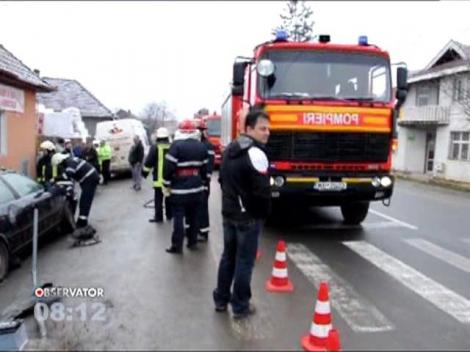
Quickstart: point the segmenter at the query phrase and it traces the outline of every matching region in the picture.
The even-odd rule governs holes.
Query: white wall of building
[[[439,106],[451,106],[449,125],[437,125],[436,135],[434,165],[434,170],[433,175],[451,180],[470,182],[470,161],[452,160],[449,159],[451,140],[451,132],[457,132],[470,131],[470,116],[466,116],[463,112],[462,107],[452,99],[453,77],[441,78],[439,89]],[[398,148],[393,157],[393,168],[400,171],[423,173],[425,164],[426,132],[426,127],[399,126],[398,135]],[[410,106],[416,106],[416,86],[425,82],[419,82],[410,85],[408,95],[403,107]],[[442,171],[438,171],[439,165],[443,165]]]

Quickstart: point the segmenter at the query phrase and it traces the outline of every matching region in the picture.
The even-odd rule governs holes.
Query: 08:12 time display
[[[44,303],[37,303],[34,309],[34,314],[37,321],[45,321],[49,319],[55,321],[71,321],[77,318],[81,321],[91,320],[92,321],[106,321],[106,305],[101,302],[96,302],[91,304],[89,308],[86,303],[81,303],[76,306],[67,306],[63,303],[59,302],[55,302],[50,307]]]

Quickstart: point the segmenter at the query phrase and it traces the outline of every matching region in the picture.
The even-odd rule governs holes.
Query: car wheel
[[[8,272],[9,268],[9,253],[8,249],[6,245],[3,241],[0,240],[0,283],[5,278]]]

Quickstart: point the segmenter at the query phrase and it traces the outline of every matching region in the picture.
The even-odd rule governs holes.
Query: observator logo
[[[76,298],[100,298],[104,297],[104,288],[86,287],[47,287],[45,288],[37,288],[34,293],[37,298],[57,297]]]

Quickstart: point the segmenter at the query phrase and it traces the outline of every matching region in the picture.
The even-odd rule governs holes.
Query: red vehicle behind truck
[[[215,155],[214,163],[216,167],[219,167],[221,162],[221,116],[215,112],[211,115],[208,115],[203,117],[206,123],[207,127],[208,138],[210,142],[214,147]]]
[[[273,41],[255,46],[253,58],[236,58],[233,68],[232,90],[222,106],[222,149],[243,131],[244,122],[241,110],[261,103],[271,117],[271,133],[267,147],[270,166],[273,206],[292,204],[296,206],[313,205],[340,206],[345,223],[358,224],[367,216],[370,201],[381,201],[388,205],[393,192],[394,179],[391,173],[392,149],[393,140],[396,135],[396,122],[399,108],[404,102],[407,92],[407,70],[403,67],[397,67],[397,83],[396,96],[392,95],[392,80],[389,54],[376,46],[367,44],[367,37],[361,36],[358,43],[353,45],[331,44],[329,36],[319,36],[319,42],[289,42],[284,32],[280,32]]]

